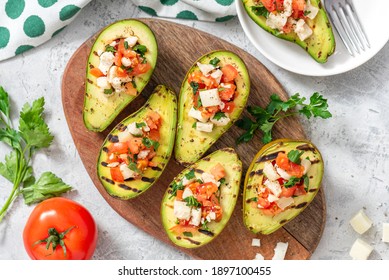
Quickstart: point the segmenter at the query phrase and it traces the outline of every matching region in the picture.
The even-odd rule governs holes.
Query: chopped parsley
[[[215,68],[220,61],[220,59],[216,57],[214,58],[211,60],[210,59],[210,64],[214,66]]]
[[[198,98],[197,104],[197,108],[198,108],[202,107],[202,103],[201,98]]]
[[[146,137],[145,136],[142,140],[143,145],[144,145],[148,148],[149,148],[153,146],[155,151],[157,150],[160,144],[159,143],[159,142],[153,140]]]
[[[308,191],[309,187],[309,176],[308,178],[307,174],[306,174],[302,177],[304,181],[304,186],[305,186],[304,188],[306,192]]]
[[[113,89],[111,88],[109,89],[104,89],[104,94],[105,94],[109,95],[113,93]]]
[[[211,231],[210,230],[207,225],[208,224],[208,220],[204,220],[204,223],[202,225],[202,229],[207,231]]]
[[[225,183],[226,179],[225,178],[221,178],[219,181],[221,185]]]
[[[136,123],[136,128],[141,128],[146,126],[146,123],[142,122],[140,123]]]
[[[258,197],[251,197],[253,198],[249,198],[248,201],[251,201],[258,202]]]
[[[301,178],[298,178],[294,176],[292,176],[284,185],[285,188],[289,188],[294,186],[298,183],[300,182]]]
[[[193,234],[190,232],[183,232],[183,235],[187,237],[193,237]]]
[[[192,126],[192,128],[195,128],[196,130],[197,126],[197,122],[194,122]]]
[[[193,94],[196,94],[199,88],[199,84],[196,82],[193,81],[191,82],[190,83],[191,88],[192,86]]]
[[[300,158],[304,152],[305,151],[291,150],[287,155],[288,159],[292,162],[298,164],[302,163]]]
[[[143,57],[147,51],[147,47],[143,45],[139,45],[141,44],[137,45],[133,48],[134,51],[138,53]]]
[[[312,11],[305,10],[304,12],[304,16],[306,16],[310,14],[311,12]]]
[[[105,48],[105,52],[111,52],[115,53],[116,51],[116,50],[113,46],[109,45],[106,45]]]
[[[183,190],[184,188],[183,184],[182,183],[182,182],[177,183],[175,180],[172,185],[172,192],[170,197],[169,198],[169,199],[172,198],[172,197],[177,195],[177,191],[179,190]]]
[[[187,180],[191,180],[191,179],[195,178],[195,172],[193,168],[191,171],[185,174],[185,176]]]
[[[127,41],[124,41],[124,48],[127,49],[129,48],[129,46]]]
[[[139,174],[141,174],[141,172],[138,168],[136,163],[132,161],[130,161],[129,165],[128,163],[128,168],[133,171]]]
[[[196,208],[201,206],[201,202],[200,204],[197,199],[193,196],[190,196],[183,199],[186,203],[187,202],[186,206],[191,206],[196,207]]]
[[[226,116],[224,112],[218,112],[214,115],[213,119],[218,120],[220,120],[222,118],[226,118]]]
[[[265,16],[263,17],[268,18],[269,14],[269,11],[263,6],[252,6],[251,8],[253,13],[258,16]]]

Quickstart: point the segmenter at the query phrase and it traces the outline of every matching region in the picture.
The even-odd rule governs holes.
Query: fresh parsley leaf
[[[105,48],[105,52],[111,52],[115,53],[116,51],[116,50],[113,46],[109,45],[106,45]]]
[[[215,67],[217,66],[217,65],[220,61],[220,59],[216,57],[212,59],[212,61],[211,59],[209,63]]]
[[[139,45],[134,46],[133,50],[138,53],[142,56],[144,56],[147,51],[147,47],[143,45],[137,44]]]
[[[263,6],[251,6],[252,11],[255,15],[260,16],[265,16],[263,17],[268,18],[269,14],[269,11]]]
[[[191,179],[195,178],[195,173],[194,169],[192,169],[187,173],[186,172],[185,176],[187,180],[191,180]]]
[[[192,124],[192,128],[195,128],[195,130],[197,126],[197,122],[195,122]]]
[[[1,175],[5,178],[12,183],[14,183],[17,175],[16,172],[18,169],[18,154],[17,152],[13,150],[10,154],[5,157],[5,163],[0,163],[0,175]]]
[[[324,119],[326,119],[332,117],[332,115],[328,110],[328,106],[327,99],[323,99],[325,98],[317,92],[315,92],[310,98],[310,103],[306,105],[304,105],[302,109],[298,111],[303,114],[309,119],[312,115],[315,117],[320,117]]]
[[[193,234],[190,232],[183,232],[183,235],[187,237],[193,237]]]
[[[159,143],[159,142],[153,140],[146,137],[145,136],[142,140],[143,145],[144,145],[148,148],[149,148],[153,146],[155,151],[157,150],[160,144]]]
[[[200,204],[197,199],[193,196],[190,196],[183,199],[186,203],[187,202],[186,206],[200,207],[201,206],[201,202]]]
[[[136,128],[141,128],[146,126],[146,123],[144,122],[140,122],[142,123],[136,123],[135,127],[136,125]]]
[[[51,172],[44,172],[38,180],[32,185],[28,187],[24,187],[22,190],[25,202],[28,206],[34,203],[37,203],[49,198],[61,195],[63,193],[67,192],[73,188],[66,184],[59,178]]]
[[[21,140],[22,139],[18,131],[15,130],[11,128],[4,128],[0,129],[0,141],[1,141],[7,144],[14,149],[19,150],[21,153],[22,151]]]
[[[129,48],[129,46],[127,41],[124,41],[124,48],[127,49]]]
[[[191,88],[192,86],[193,94],[196,94],[199,88],[199,84],[196,82],[193,81],[191,82],[190,83]]]
[[[301,163],[301,158],[300,160],[301,155],[305,152],[304,151],[292,150],[287,154],[288,159],[294,163],[299,164]]]
[[[221,178],[219,181],[221,185],[225,183],[226,179],[225,178]]]
[[[247,199],[250,201],[258,202],[258,197],[253,197],[251,198]]]
[[[109,95],[113,93],[113,89],[111,88],[109,89],[104,89],[104,94]]]
[[[135,80],[132,80],[131,82],[134,88],[138,88],[137,87]]]
[[[7,92],[0,86],[0,112],[1,112],[5,115],[8,120],[9,118],[10,110],[9,97]],[[0,116],[0,120],[2,120],[1,115]]]
[[[183,183],[182,185],[182,181],[181,180],[178,184],[175,180],[172,185],[172,192],[170,197],[169,198],[169,199],[172,198],[172,197],[177,195],[177,191],[179,190],[183,190],[184,188]]]
[[[304,16],[306,16],[310,14],[312,12],[308,10],[305,10],[304,12]]]
[[[208,220],[204,220],[204,222],[202,224],[202,228],[203,230],[210,231],[209,227],[207,226],[208,222]]]
[[[299,181],[300,183],[301,178],[298,178],[294,176],[292,176],[285,184],[284,182],[284,187],[287,188],[288,188],[295,186]]]
[[[138,168],[136,163],[132,161],[130,163],[129,161],[128,167],[129,169],[139,174],[143,173],[138,169]]]
[[[220,120],[222,118],[226,118],[226,116],[224,112],[218,112],[214,115],[213,119],[218,120]]]
[[[302,177],[304,181],[304,186],[305,186],[304,188],[307,193],[309,189],[309,178],[307,174],[306,174]]]
[[[197,108],[198,108],[202,107],[202,102],[200,96],[197,101]]]
[[[133,70],[133,68],[131,67],[127,68],[126,67],[126,71],[127,73],[131,73]],[[134,87],[136,87],[135,85]]]

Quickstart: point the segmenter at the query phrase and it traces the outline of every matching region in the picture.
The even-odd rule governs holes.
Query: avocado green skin
[[[97,164],[97,173],[100,181],[106,190],[111,196],[126,200],[134,198],[143,193],[148,189],[156,182],[166,166],[171,156],[173,148],[173,144],[175,136],[177,108],[177,102],[175,93],[163,85],[159,85],[155,89],[144,106],[137,111],[126,118],[115,127],[106,138],[101,148]],[[149,168],[144,172],[141,180],[126,181],[123,183],[119,183],[108,180],[111,178],[109,167],[105,167],[103,162],[106,162],[108,155],[104,148],[110,145],[112,137],[118,134],[120,128],[130,123],[143,121],[150,111],[158,112],[161,116],[162,122],[160,129],[160,145],[157,150],[152,162],[158,163],[157,168]]]
[[[158,46],[153,32],[147,25],[140,21],[131,19],[126,19],[114,23],[103,29],[96,39],[94,44],[91,49],[88,59],[86,69],[85,95],[84,99],[83,118],[85,126],[89,130],[99,132],[104,131],[124,108],[140,94],[149,81],[157,63]],[[108,97],[104,94],[102,89],[97,86],[96,81],[96,77],[90,74],[90,69],[99,66],[99,57],[96,52],[99,50],[104,50],[106,45],[119,38],[124,38],[134,34],[139,38],[138,42],[147,47],[147,51],[145,57],[152,67],[148,72],[138,76],[134,79],[138,93],[136,96],[131,96],[125,93],[116,93]]]
[[[169,238],[175,245],[186,248],[196,248],[204,245],[210,242],[218,235],[219,235],[226,225],[232,214],[239,194],[242,171],[242,164],[233,148],[225,148],[214,152],[190,166],[177,175],[166,191],[161,203],[161,215],[163,226]],[[223,211],[223,215],[220,222],[213,221],[207,224],[208,227],[214,235],[210,236],[200,232],[193,233],[193,237],[178,236],[169,229],[176,226],[176,218],[173,211],[173,204],[176,197],[171,197],[171,193],[172,185],[174,181],[178,182],[182,180],[185,175],[191,170],[195,170],[196,177],[200,178],[199,169],[207,172],[218,163],[221,163],[225,169],[226,173],[226,182],[220,187],[221,195],[220,203]]]
[[[309,204],[314,198],[319,191],[324,171],[324,164],[320,153],[314,145],[308,141],[304,140],[281,139],[270,142],[261,149],[254,158],[246,174],[243,196],[243,217],[245,226],[251,231],[255,233],[270,234],[274,232],[301,213]],[[248,200],[253,197],[257,197],[256,185],[261,184],[263,176],[257,171],[263,169],[265,161],[257,161],[263,156],[277,153],[283,151],[287,154],[291,150],[300,149],[304,145],[310,149],[305,151],[301,158],[309,157],[311,161],[316,161],[311,166],[307,174],[309,178],[309,188],[307,194],[294,198],[295,202],[291,207],[274,216],[264,215],[260,209],[253,208]]]
[[[252,11],[251,7],[256,5],[254,0],[241,0],[248,14],[254,22],[258,24],[262,28],[273,35],[279,38],[296,43],[298,45],[304,49],[314,59],[319,63],[323,63],[327,62],[328,57],[334,53],[335,49],[335,40],[331,25],[326,12],[323,6],[320,2],[320,0],[311,0],[311,4],[319,8],[320,9],[316,17],[312,20],[307,18],[307,23],[313,31],[312,35],[304,41],[301,41],[296,34],[297,33],[292,32],[288,34],[282,34],[266,25],[266,18],[263,16],[258,16]]]
[[[207,150],[223,135],[240,116],[246,104],[250,91],[250,80],[248,71],[245,64],[240,57],[230,51],[222,50],[218,50],[209,53],[203,56],[196,61],[187,73],[180,90],[179,102],[178,121],[175,149],[175,159],[180,163],[184,165],[192,164],[202,157]],[[215,56],[220,59],[219,66],[230,64],[237,68],[239,74],[235,81],[237,85],[238,96],[234,99],[235,109],[230,115],[231,122],[225,126],[214,126],[213,131],[209,133],[198,131],[192,125],[197,121],[188,115],[190,109],[193,105],[192,97],[193,91],[190,85],[187,81],[190,74],[199,69],[196,63],[199,62],[207,65]]]

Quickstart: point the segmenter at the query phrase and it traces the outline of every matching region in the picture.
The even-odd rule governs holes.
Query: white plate
[[[330,56],[325,64],[318,63],[298,45],[276,37],[267,32],[257,25],[248,15],[241,0],[236,0],[237,12],[240,22],[245,33],[249,39],[260,52],[271,61],[281,67],[292,72],[309,76],[326,76],[338,74],[351,70],[363,64],[375,55],[386,43],[389,39],[389,32],[387,18],[387,0],[376,0],[368,6],[366,0],[353,0],[355,8],[369,40],[371,47],[364,52],[353,57],[348,53],[336,31],[334,29],[336,45],[335,53]]]

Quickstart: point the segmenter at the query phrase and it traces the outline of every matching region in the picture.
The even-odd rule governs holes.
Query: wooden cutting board
[[[173,246],[163,229],[160,216],[160,203],[166,189],[172,180],[183,168],[172,158],[159,180],[144,194],[132,200],[125,201],[109,196],[99,181],[96,171],[96,163],[100,147],[109,131],[120,121],[143,105],[157,84],[164,84],[171,87],[178,93],[186,72],[197,59],[204,54],[217,49],[225,49],[234,52],[240,56],[246,64],[249,70],[251,79],[251,91],[248,104],[266,106],[272,93],[278,93],[284,100],[289,97],[275,77],[255,58],[241,49],[219,38],[192,28],[162,20],[150,19],[140,19],[154,31],[159,47],[159,53],[157,65],[151,80],[141,95],[121,113],[112,125],[105,131],[101,133],[90,132],[84,126],[82,116],[87,58],[95,37],[91,38],[81,45],[69,61],[63,76],[62,87],[62,99],[64,112],[74,141],[84,165],[96,187],[111,207],[127,220],[154,237]],[[193,250],[184,249],[180,247],[176,248],[197,259],[253,259],[258,251],[267,259],[271,259],[274,253],[274,248],[277,242],[289,242],[286,259],[308,259],[316,248],[321,237],[325,222],[325,203],[323,190],[321,190],[308,208],[300,215],[281,229],[268,236],[250,233],[245,227],[242,218],[242,194],[239,198],[234,212],[228,224],[221,234],[213,241],[207,245]],[[250,143],[242,144],[236,147],[235,140],[243,131],[234,126],[212,146],[209,152],[225,147],[232,147],[236,149],[243,163],[244,175],[252,159],[262,145],[259,132]],[[301,124],[297,118],[287,118],[277,124],[273,132],[274,138],[288,138],[303,139],[305,135]],[[252,238],[260,238],[262,247],[251,247]]]

